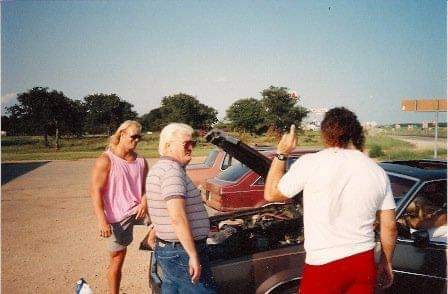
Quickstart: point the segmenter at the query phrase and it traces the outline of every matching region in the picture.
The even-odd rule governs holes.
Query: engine
[[[211,232],[207,240],[210,250],[210,259],[213,260],[224,258],[233,258],[264,251],[302,243],[303,241],[303,222],[302,220],[303,212],[301,204],[276,204],[256,210],[238,213],[229,218],[221,215],[211,219]]]

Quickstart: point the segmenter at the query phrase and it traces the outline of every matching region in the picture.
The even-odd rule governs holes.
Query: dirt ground
[[[74,293],[77,281],[83,276],[95,293],[107,293],[106,271],[108,263],[108,253],[106,249],[106,241],[99,236],[96,219],[94,215],[88,189],[93,159],[75,161],[60,161],[2,164],[1,233],[1,249],[2,253],[1,286],[2,293]],[[137,226],[134,230],[134,242],[129,246],[124,267],[120,293],[149,293],[148,274],[149,252],[137,250],[140,242],[147,232],[146,226]],[[204,158],[195,158],[196,163]],[[154,158],[148,162],[153,165]]]

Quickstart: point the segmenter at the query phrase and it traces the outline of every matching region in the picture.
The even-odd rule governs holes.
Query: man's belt
[[[156,236],[156,241],[166,245],[176,246],[181,245],[181,242],[179,241],[169,241],[161,239],[157,237]],[[194,240],[194,243],[200,245],[200,244],[204,244],[206,241],[206,239],[203,239],[199,240]]]

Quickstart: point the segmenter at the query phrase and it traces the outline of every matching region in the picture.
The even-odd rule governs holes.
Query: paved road
[[[105,275],[108,261],[108,254],[106,250],[106,242],[99,237],[96,221],[88,192],[88,187],[93,159],[75,161],[54,161],[39,163],[2,164],[2,197],[1,202],[2,256],[2,293],[73,293],[77,279],[84,277],[93,289],[94,293],[106,293],[107,287]],[[134,243],[129,247],[124,267],[121,293],[148,293],[148,252],[139,251],[138,247],[146,232],[146,227],[140,226],[134,230]],[[149,160],[151,165],[155,160]]]
[[[434,139],[435,138],[426,137],[422,137],[402,136],[395,136],[393,137],[407,142],[408,142],[412,144],[418,149],[434,149],[435,144]],[[437,147],[440,148],[447,148],[447,139],[445,138],[438,138]]]

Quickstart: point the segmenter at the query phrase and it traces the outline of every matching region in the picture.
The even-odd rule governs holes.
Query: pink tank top
[[[141,203],[142,193],[142,187],[144,180],[144,168],[145,166],[144,159],[137,157],[135,161],[128,162],[114,154],[110,149],[105,152],[108,156],[111,164],[106,188],[103,195],[103,203],[106,220],[110,223],[116,223],[133,214],[136,213],[137,206]]]

